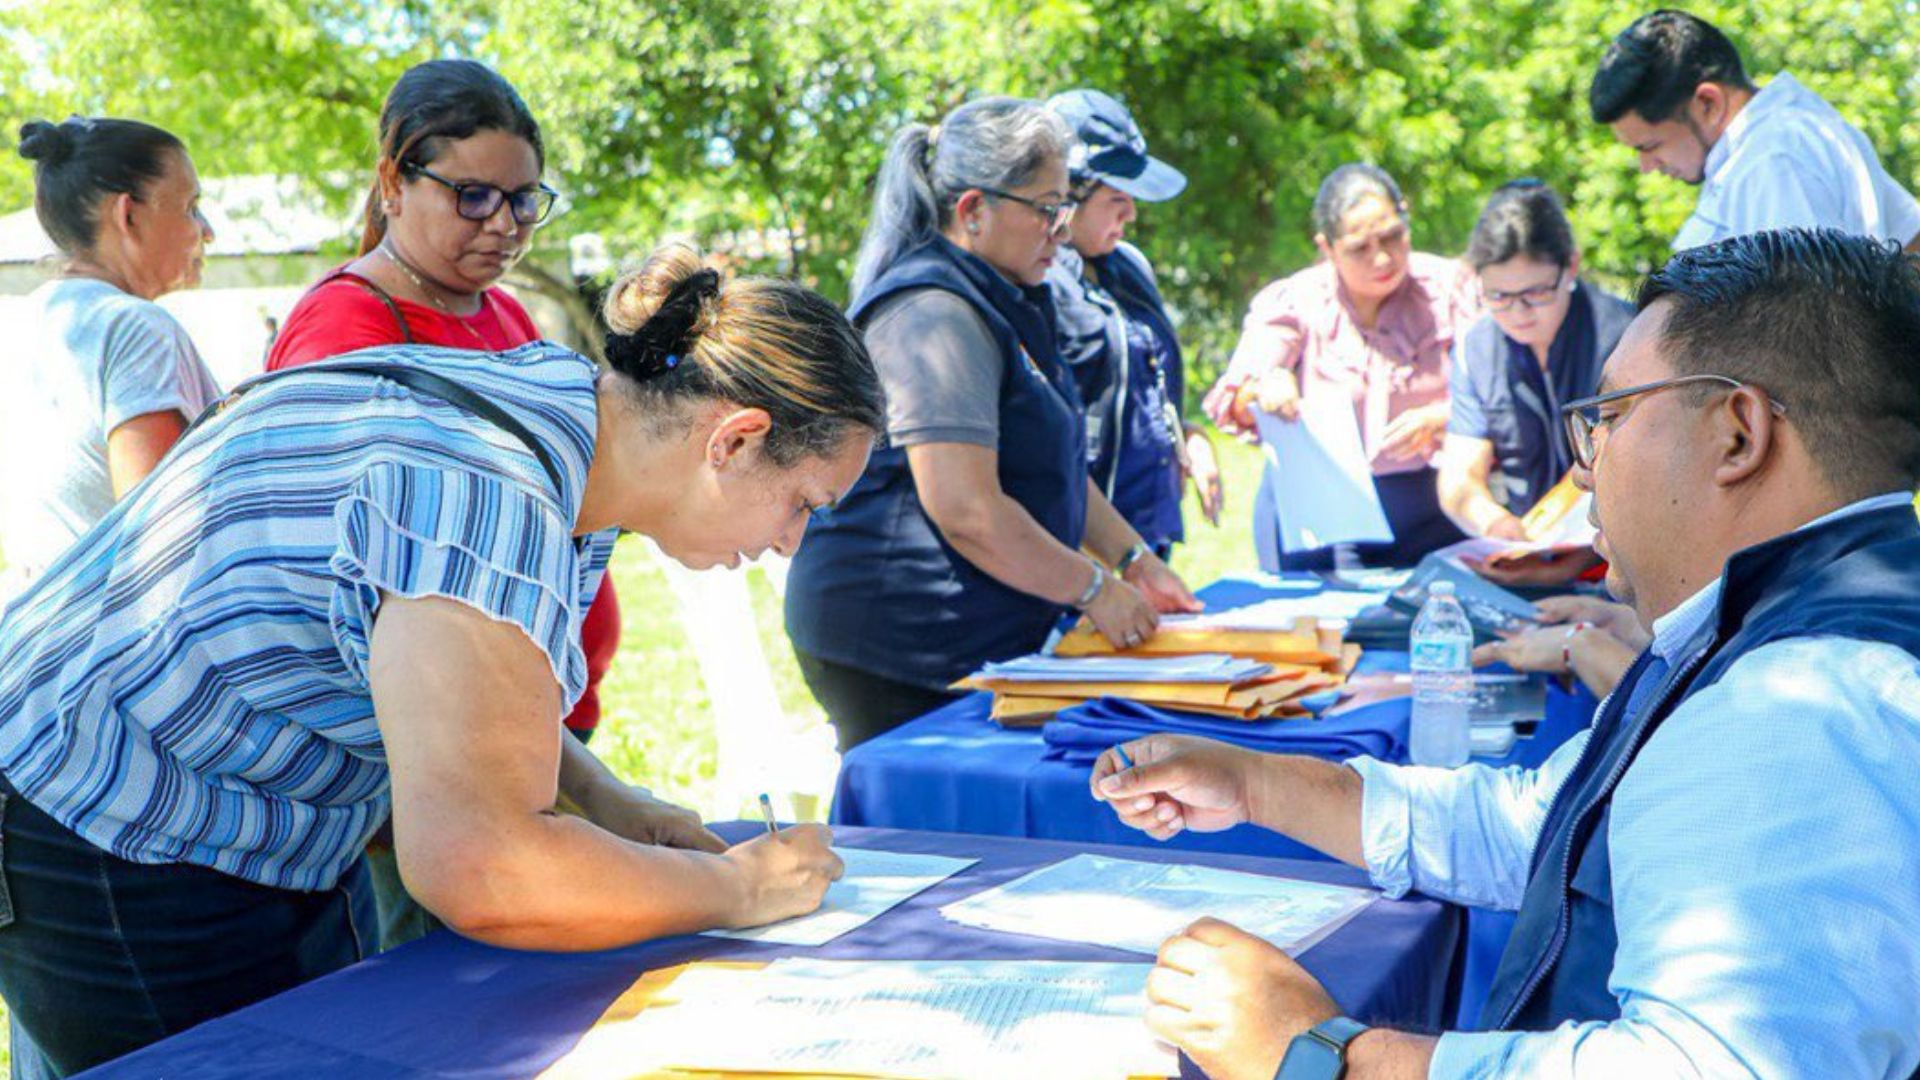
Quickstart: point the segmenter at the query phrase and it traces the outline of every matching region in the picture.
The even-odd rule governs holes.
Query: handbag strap
[[[183,444],[189,434],[211,416],[231,405],[243,394],[262,384],[304,374],[353,374],[385,379],[456,406],[491,423],[517,438],[535,456],[553,486],[556,496],[561,495],[563,473],[545,446],[517,419],[492,400],[458,382],[423,368],[391,363],[351,362],[288,369],[260,376],[243,383],[223,399],[202,412],[185,431],[178,442]]]

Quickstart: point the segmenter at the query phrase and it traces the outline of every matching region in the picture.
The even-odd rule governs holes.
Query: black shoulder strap
[[[288,369],[257,377],[242,384],[225,398],[200,414],[177,441],[184,442],[187,434],[250,390],[265,383],[303,374],[354,374],[386,379],[428,396],[445,401],[494,424],[522,442],[539,462],[553,486],[556,497],[562,494],[562,472],[544,445],[519,421],[496,403],[466,386],[426,369],[402,364],[366,362],[328,364]]]
[[[364,276],[350,271],[343,267],[328,275],[315,285],[316,289],[335,280],[346,280],[351,281],[382,302],[393,317],[401,336],[401,342],[407,344],[415,342],[409,325],[403,313],[392,296],[376,283]]]

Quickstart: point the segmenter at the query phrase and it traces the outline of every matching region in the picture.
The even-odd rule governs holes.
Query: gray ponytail
[[[855,301],[900,255],[928,241],[948,223],[954,203],[967,190],[978,188],[1014,189],[1030,182],[1051,160],[1063,160],[1072,137],[1063,121],[1037,101],[1008,97],[985,97],[968,102],[951,111],[936,129],[914,122],[897,133],[877,179],[873,213],[861,245],[852,282]]]

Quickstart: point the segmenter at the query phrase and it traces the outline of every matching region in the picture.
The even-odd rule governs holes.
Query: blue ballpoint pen
[[[772,805],[769,796],[765,793],[761,793],[758,798],[759,806],[769,835],[777,835],[779,831],[775,818]]]

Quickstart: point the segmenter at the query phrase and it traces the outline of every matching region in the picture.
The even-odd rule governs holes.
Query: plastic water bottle
[[[1471,709],[1474,687],[1471,665],[1473,632],[1451,581],[1434,581],[1411,631],[1411,666],[1414,692],[1409,736],[1411,760],[1414,764],[1452,768],[1465,764],[1471,755]]]

